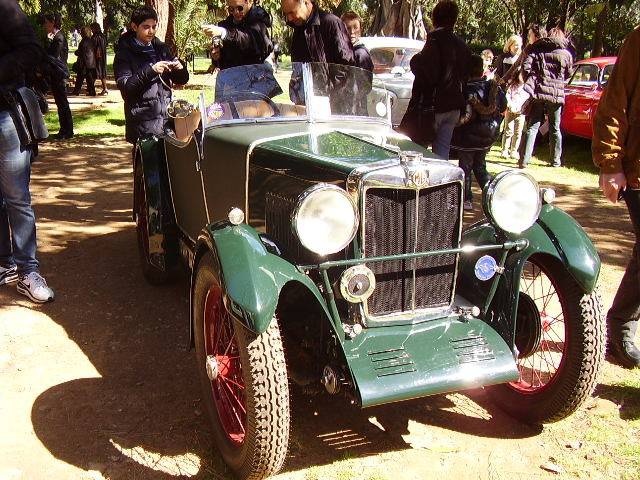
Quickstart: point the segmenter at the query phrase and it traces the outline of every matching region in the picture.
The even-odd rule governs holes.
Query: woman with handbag
[[[54,293],[39,272],[39,264],[36,258],[36,225],[29,188],[33,145],[22,143],[17,127],[19,123],[18,112],[15,108],[17,88],[24,85],[26,73],[34,71],[40,62],[44,61],[44,53],[25,14],[15,0],[0,0],[0,18],[4,19],[0,35],[0,106],[0,286],[17,281],[17,291],[40,304],[54,299]]]
[[[92,96],[96,96],[95,86],[96,72],[95,46],[91,36],[92,35],[90,27],[85,26],[81,28],[81,35],[82,39],[79,44],[78,48],[75,53],[78,57],[76,71],[77,74],[75,86],[72,95],[80,95],[81,87],[86,78],[88,95]]]

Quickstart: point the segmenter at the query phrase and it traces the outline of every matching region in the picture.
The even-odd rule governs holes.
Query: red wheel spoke
[[[243,390],[245,389],[244,385],[241,384],[235,381],[228,377],[224,377],[224,381],[232,384],[238,388]]]
[[[222,383],[224,386],[228,391],[228,392],[231,396],[230,398],[235,401],[235,402],[242,412],[242,413],[246,414],[246,410],[244,406],[236,394],[236,393],[229,384],[228,382],[228,378],[224,378],[223,382]]]
[[[236,426],[240,428],[243,434],[244,432],[244,426],[236,409],[233,405],[233,403],[230,398],[228,392],[223,388],[221,388],[221,390],[225,396],[227,400],[227,405],[229,406],[229,410],[233,413],[233,415],[235,418],[236,422]],[[232,394],[231,398],[236,400],[237,403],[237,398],[233,395]],[[223,385],[227,385],[224,382]]]

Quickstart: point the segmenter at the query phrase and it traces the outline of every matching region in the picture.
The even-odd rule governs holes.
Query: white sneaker
[[[37,272],[32,272],[19,278],[17,286],[17,291],[22,294],[27,296],[33,301],[39,303],[43,303],[54,300],[54,293],[52,289],[48,287],[44,278]]]
[[[16,264],[8,267],[9,268],[0,266],[0,285],[2,285],[14,282],[18,279],[17,268]]]
[[[463,208],[466,211],[471,211],[473,210],[473,206],[472,201],[464,201]]]
[[[511,156],[512,159],[516,160],[520,160],[520,156],[518,151],[513,151],[510,156]]]
[[[503,150],[501,153],[501,155],[502,157],[507,159],[509,158],[509,154],[508,150]]]

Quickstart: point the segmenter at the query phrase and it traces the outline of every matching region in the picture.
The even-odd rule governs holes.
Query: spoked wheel
[[[217,274],[211,253],[207,253],[197,267],[193,296],[195,338],[198,367],[203,393],[211,423],[215,442],[224,460],[241,479],[262,479],[274,474],[282,467],[287,454],[290,416],[288,382],[284,353],[277,319],[273,319],[266,332],[257,335],[246,328],[233,317],[225,305],[223,286]]]
[[[591,393],[595,387],[599,369],[604,357],[605,341],[605,324],[602,316],[599,298],[595,292],[584,294],[577,283],[557,260],[543,255],[533,256],[525,263],[521,277],[515,336],[518,358],[519,379],[512,383],[493,386],[488,389],[496,402],[508,413],[524,421],[537,423],[557,421],[573,413]]]
[[[166,254],[155,253],[156,261],[163,263],[166,266],[164,270],[155,265],[151,260],[149,230],[148,226],[149,218],[147,195],[141,164],[137,163],[134,173],[134,213],[136,224],[136,230],[139,255],[144,277],[150,283],[156,285],[167,283],[172,278],[168,270],[170,266],[168,263]]]

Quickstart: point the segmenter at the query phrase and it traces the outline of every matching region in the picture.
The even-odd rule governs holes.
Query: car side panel
[[[592,126],[592,121],[602,92],[600,89],[592,90],[587,88],[569,87],[566,90],[565,105],[564,104],[561,120],[561,127],[563,131],[569,134],[585,138],[591,138],[593,133]]]
[[[195,169],[199,154],[195,140],[192,138],[190,142],[184,146],[175,145],[169,142],[165,142],[167,164],[169,180],[177,225],[194,243],[203,227],[207,223],[207,219],[200,173]]]

